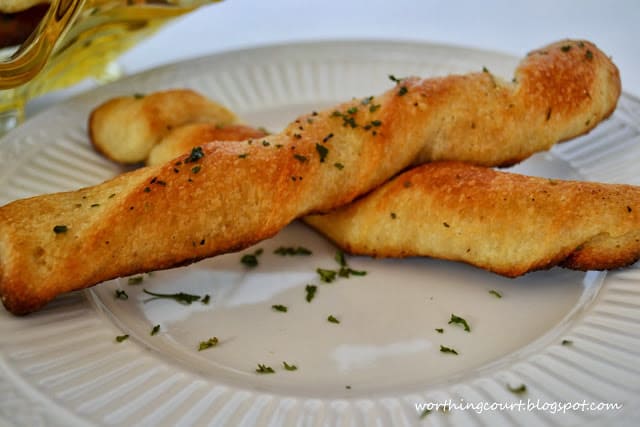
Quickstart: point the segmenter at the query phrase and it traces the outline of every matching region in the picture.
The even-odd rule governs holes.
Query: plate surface
[[[640,402],[640,273],[638,265],[611,273],[582,273],[556,269],[510,280],[460,264],[429,259],[375,260],[364,257],[347,257],[350,267],[368,273],[323,284],[315,269],[336,269],[335,248],[317,233],[296,222],[274,237],[240,253],[224,255],[186,267],[144,275],[132,285],[127,278],[106,282],[87,291],[61,296],[40,312],[19,319],[0,309],[0,417],[16,425],[458,425],[583,425],[633,422]],[[441,45],[364,41],[306,43],[236,51],[167,66],[99,88],[58,105],[38,115],[0,141],[0,205],[21,197],[97,184],[123,171],[97,154],[88,144],[86,122],[90,109],[113,96],[189,86],[230,107],[247,122],[276,132],[297,115],[347,99],[379,93],[391,86],[388,74],[431,76],[488,69],[509,79],[518,59],[495,53]],[[624,93],[614,115],[590,134],[537,155],[512,169],[523,173],[551,177],[640,184],[640,102]],[[152,299],[144,290],[159,293],[186,292],[211,299],[183,305],[169,299]],[[449,402],[467,408],[426,414],[417,404]],[[283,256],[273,253],[278,247],[310,248],[311,256]],[[247,268],[239,259],[262,248],[256,268]],[[449,322],[452,313],[467,320],[471,332]],[[199,352],[199,343],[215,336],[219,345]],[[306,285],[318,287],[313,301],[306,302]],[[272,375],[255,372],[259,364],[274,368]],[[440,345],[455,349],[459,355],[441,353]],[[116,290],[127,291],[128,300],[114,298]],[[298,367],[294,372],[284,369],[283,361]],[[622,409],[605,409],[605,403],[622,405]],[[126,334],[130,337],[119,344],[114,337]],[[287,312],[274,310],[273,305],[286,305]],[[563,412],[559,402],[575,405]],[[512,392],[523,384],[525,393]],[[341,323],[327,321],[331,314]]]

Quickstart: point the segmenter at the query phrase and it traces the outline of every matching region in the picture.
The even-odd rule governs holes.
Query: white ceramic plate
[[[129,285],[127,279],[113,280],[86,291],[60,297],[43,310],[20,319],[0,310],[0,416],[16,425],[345,425],[568,425],[633,423],[640,401],[640,275],[638,265],[611,273],[582,273],[556,269],[510,280],[460,264],[427,259],[385,260],[349,257],[349,265],[368,274],[323,285],[314,270],[336,267],[334,247],[315,232],[296,222],[273,238],[239,254],[228,254],[187,267],[145,275],[141,284]],[[120,173],[121,169],[97,155],[87,143],[86,122],[89,110],[110,97],[175,87],[191,87],[230,107],[250,123],[276,131],[298,114],[351,98],[379,93],[391,85],[387,74],[430,76],[481,70],[483,66],[509,79],[518,59],[495,53],[427,44],[351,41],[274,46],[231,52],[164,67],[100,88],[47,110],[7,136],[0,144],[0,205],[17,198],[94,184]],[[572,178],[640,184],[640,102],[624,94],[613,117],[590,134],[536,156],[515,168],[520,172],[558,178]],[[210,304],[181,305],[171,300],[152,300],[142,291],[210,295]],[[415,404],[448,402],[473,408],[431,412],[425,417]],[[272,253],[279,246],[303,246],[313,251],[312,256],[284,257]],[[258,267],[249,270],[240,261],[241,255],[263,248]],[[449,322],[452,313],[469,321],[471,332]],[[198,352],[199,343],[216,335],[218,346]],[[305,299],[305,285],[317,285],[317,294],[310,304]],[[621,404],[623,409],[588,410],[591,404]],[[580,405],[561,413],[553,413],[558,402]],[[274,374],[257,374],[258,363],[273,367]],[[456,349],[459,355],[440,353],[440,345]],[[128,292],[128,300],[113,298],[118,289]],[[283,369],[283,361],[298,366],[296,372]],[[286,313],[271,309],[276,303],[289,307]],[[526,392],[518,395],[508,389],[526,386]],[[523,402],[507,411],[496,406]],[[130,338],[119,344],[114,338],[125,333]],[[338,325],[327,321],[329,314],[341,320]],[[154,325],[161,325],[158,335],[149,335]]]

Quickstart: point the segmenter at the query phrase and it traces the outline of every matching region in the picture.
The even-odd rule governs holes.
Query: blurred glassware
[[[102,82],[112,81],[120,76],[121,72],[115,61],[125,51],[152,34],[171,19],[189,12],[203,5],[217,2],[221,0],[0,0],[0,136],[23,121],[25,104],[31,99],[48,92],[69,87],[89,78]]]

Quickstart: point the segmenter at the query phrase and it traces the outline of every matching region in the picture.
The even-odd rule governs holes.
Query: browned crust
[[[148,94],[132,94],[111,99],[96,107],[90,114],[88,121],[89,139],[96,150],[106,157],[119,163],[130,164],[144,162],[152,148],[175,128],[192,123],[208,123],[220,126],[232,124],[237,121],[236,115],[224,107],[189,89],[174,89]]]
[[[553,180],[498,171],[456,162],[438,162],[418,167],[400,175],[360,200],[326,215],[310,216],[304,220],[349,253],[382,257],[424,256],[464,262],[509,277],[515,277],[531,271],[550,268],[557,265],[580,270],[602,270],[627,266],[640,258],[640,187],[597,183]]]
[[[514,128],[512,122],[524,117],[508,113],[511,100],[524,85],[538,84],[534,79],[523,79],[512,85],[499,83],[487,73],[424,80],[406,79],[387,92],[368,101],[380,107],[372,111],[358,99],[319,113],[300,117],[279,134],[265,137],[266,145],[249,140],[242,142],[213,142],[203,146],[204,157],[192,163],[171,163],[140,169],[93,187],[16,201],[0,208],[0,296],[8,310],[19,315],[35,310],[60,293],[80,289],[120,276],[173,266],[242,248],[272,235],[294,219],[312,212],[324,212],[345,204],[376,187],[411,164],[453,155],[484,165],[501,165],[548,147],[554,141],[576,130],[583,131],[587,117],[604,117],[615,105],[620,90],[616,70],[604,54],[587,42],[564,53],[561,42],[546,48],[574,60],[561,62],[570,69],[595,68],[594,78],[579,82],[591,96],[567,100],[575,116],[566,120],[578,126],[568,132],[562,120],[547,119],[543,100],[530,100],[532,108],[521,105],[517,110],[532,116]],[[467,117],[489,117],[493,127],[515,134],[499,138],[474,138],[472,127],[460,132]],[[547,56],[533,55],[524,60],[523,67],[534,69],[536,58],[546,62]],[[51,229],[60,223],[69,227],[66,233],[55,234]],[[491,103],[479,101],[487,98],[495,101],[494,115],[486,116]],[[541,125],[546,129],[539,138],[530,137]],[[536,129],[524,134],[518,130],[525,124]],[[593,52],[589,60],[584,57],[587,49]],[[321,155],[320,145],[327,149],[326,156]],[[549,93],[539,93],[541,97],[555,97]],[[471,106],[478,105],[481,115]]]
[[[248,139],[265,137],[267,134],[265,131],[241,124],[219,125],[208,123],[195,123],[177,127],[163,137],[151,150],[146,160],[146,165],[158,165],[169,161],[177,157],[182,154],[188,153],[194,147],[199,146],[212,141],[242,141]]]

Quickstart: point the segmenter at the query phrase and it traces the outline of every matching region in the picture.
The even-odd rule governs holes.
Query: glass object
[[[170,19],[191,11],[200,6],[221,0],[0,0],[0,136],[24,120],[24,107],[28,100],[48,92],[69,87],[90,77],[102,83],[119,78],[120,71],[115,62],[118,56],[144,38],[155,32]]]

